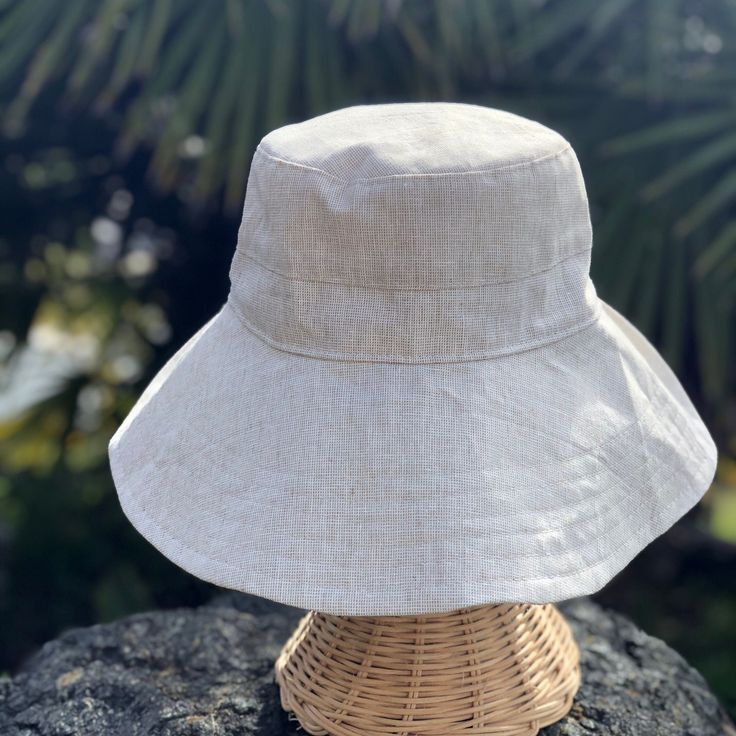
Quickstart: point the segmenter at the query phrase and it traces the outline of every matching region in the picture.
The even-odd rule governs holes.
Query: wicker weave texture
[[[568,712],[580,683],[579,652],[567,623],[553,605],[512,604],[468,607],[446,614],[420,616],[340,617],[311,611],[304,617],[284,647],[275,665],[275,678],[280,687],[282,707],[293,713],[306,731],[316,736],[370,736],[374,735],[415,736],[466,734],[516,736],[531,736],[544,726],[557,721]]]

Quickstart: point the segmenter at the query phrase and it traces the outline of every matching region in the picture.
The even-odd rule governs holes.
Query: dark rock
[[[303,612],[241,594],[224,594],[206,607],[136,615],[111,624],[70,631],[44,646],[13,679],[0,680],[0,735],[7,736],[276,736],[301,733],[281,709],[271,670],[275,656]],[[588,736],[596,734],[631,736],[736,736],[736,732],[701,676],[662,642],[644,634],[622,616],[605,611],[586,599],[560,606],[573,627],[582,652],[583,683],[569,716],[541,732],[549,736]]]

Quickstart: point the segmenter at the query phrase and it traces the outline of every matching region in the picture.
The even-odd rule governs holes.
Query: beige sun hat
[[[585,188],[576,156],[567,140],[542,125],[507,112],[466,104],[416,103],[351,107],[275,130],[262,139],[253,158],[228,299],[223,308],[186,343],[149,385],[110,443],[111,466],[123,509],[137,529],[173,562],[207,581],[335,615],[399,615],[439,613],[470,605],[508,602],[549,603],[597,590],[700,499],[713,478],[717,452],[711,437],[673,372],[637,329],[597,296],[589,274],[591,227]]]

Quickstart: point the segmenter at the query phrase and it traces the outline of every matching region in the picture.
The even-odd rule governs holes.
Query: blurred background
[[[599,293],[649,336],[682,380],[718,442],[721,458],[716,481],[699,507],[644,552],[597,597],[672,645],[700,669],[732,714],[736,713],[736,186],[736,0],[168,0],[0,0],[0,604],[0,671],[12,672],[29,652],[67,627],[106,621],[141,609],[198,604],[216,592],[166,561],[133,530],[119,508],[107,464],[106,443],[140,392],[163,363],[224,302],[250,158],[261,136],[280,125],[355,103],[420,100],[456,100],[509,109],[556,128],[575,145],[586,178],[594,224],[593,277]]]

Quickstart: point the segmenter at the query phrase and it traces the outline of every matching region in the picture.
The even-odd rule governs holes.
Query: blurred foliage
[[[709,508],[709,529],[716,538],[736,545],[736,484],[736,462],[727,456],[720,461],[720,471],[704,502]]]
[[[680,523],[641,552],[639,556],[595,597],[600,603],[626,612],[649,634],[664,639],[702,672],[719,695],[724,705],[731,714],[736,714],[736,688],[734,684],[734,653],[736,649],[736,628],[733,621],[736,608],[736,589],[733,582],[734,562],[734,547],[715,538],[696,523]]]
[[[358,101],[397,99],[458,99],[505,106],[550,122],[571,137],[585,162],[597,217],[594,274],[603,294],[657,342],[676,371],[690,370],[716,432],[733,435],[736,273],[736,0],[547,0],[213,0],[204,4],[195,0],[26,0],[6,3],[0,11],[0,87],[9,95],[3,123],[7,135],[20,135],[39,95],[49,89],[66,107],[113,120],[117,130],[116,151],[122,161],[141,146],[150,147],[149,181],[195,206],[221,205],[235,215],[241,204],[250,156],[261,134],[285,122]]]
[[[0,668],[65,625],[93,622],[146,606],[198,601],[208,590],[169,565],[134,535],[119,513],[106,464],[106,442],[147,381],[172,353],[222,302],[250,158],[260,137],[274,127],[349,104],[406,100],[459,100],[509,109],[546,122],[572,141],[584,169],[594,223],[593,277],[600,295],[631,318],[655,343],[685,384],[718,440],[724,459],[700,517],[721,540],[736,542],[736,370],[736,0],[144,0],[0,0],[0,108],[2,112],[0,234],[0,503]],[[734,702],[736,672],[718,665],[714,684]],[[734,613],[732,596],[722,606]]]
[[[93,121],[60,119],[51,129],[44,114],[22,139],[0,141],[0,220],[3,224],[0,254],[0,534],[0,671],[14,664],[33,647],[57,634],[62,627],[107,620],[148,606],[168,606],[205,600],[210,587],[187,575],[152,550],[123,518],[111,483],[106,456],[106,442],[139,393],[140,384],[221,300],[226,281],[226,252],[219,261],[208,245],[224,239],[216,218],[191,223],[191,236],[175,237],[173,229],[154,223],[164,221],[185,228],[188,209],[170,200],[146,196],[140,162],[130,160],[123,171],[116,171],[106,152],[112,146],[113,134]],[[213,276],[196,292],[192,287],[205,261]],[[176,314],[175,324],[167,319],[169,309]]]

